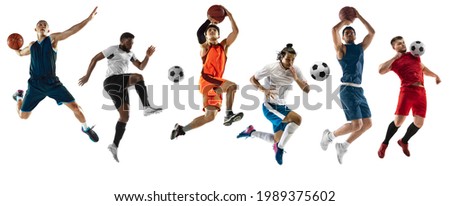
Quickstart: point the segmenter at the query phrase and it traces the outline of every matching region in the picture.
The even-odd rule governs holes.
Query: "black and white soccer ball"
[[[315,62],[311,67],[310,69],[311,77],[314,79],[318,81],[322,81],[328,78],[328,77],[330,73],[330,69],[328,65],[324,62]]]
[[[184,79],[184,74],[183,69],[179,66],[172,66],[168,71],[168,79],[175,83],[177,83]]]
[[[411,43],[410,48],[410,52],[415,56],[422,56],[425,52],[425,44],[424,46],[423,42],[419,41],[415,41]]]

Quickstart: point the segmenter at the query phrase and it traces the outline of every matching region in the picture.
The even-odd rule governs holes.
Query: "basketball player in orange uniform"
[[[232,111],[232,107],[237,86],[235,83],[222,78],[225,68],[227,57],[226,55],[229,47],[235,40],[238,34],[238,28],[234,20],[232,14],[224,7],[226,14],[231,22],[232,30],[228,37],[219,42],[220,32],[219,28],[216,24],[219,22],[212,18],[208,14],[208,19],[201,25],[197,32],[198,41],[201,47],[200,55],[203,62],[203,66],[199,83],[200,91],[203,96],[203,110],[205,114],[194,119],[192,122],[185,126],[182,126],[176,123],[171,135],[170,139],[174,139],[180,135],[184,135],[188,131],[199,127],[214,120],[221,107],[222,101],[222,93],[226,93],[226,115],[224,121],[224,125],[227,126],[231,125],[234,121],[239,121],[243,116],[242,112],[235,114]]]

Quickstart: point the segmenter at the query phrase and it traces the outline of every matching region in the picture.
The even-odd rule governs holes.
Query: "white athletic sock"
[[[262,132],[258,131],[254,131],[251,133],[251,137],[256,137],[273,144],[274,142],[274,135],[270,133]]]
[[[293,122],[289,122],[291,123],[288,123],[284,130],[279,142],[278,145],[279,148],[284,149],[285,146],[288,141],[292,135],[299,126]]]
[[[344,148],[346,148],[347,149],[350,145],[350,143],[346,141],[344,141],[343,144]]]
[[[16,99],[16,101],[23,100],[23,97],[17,96]]]
[[[83,131],[87,131],[88,127],[86,123],[86,122],[82,123],[81,123]]]

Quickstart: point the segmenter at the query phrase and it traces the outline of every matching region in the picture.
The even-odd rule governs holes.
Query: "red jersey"
[[[421,65],[421,62],[420,57],[417,57],[413,55],[409,52],[405,52],[407,53],[402,54],[402,56],[394,61],[391,66],[391,70],[395,72],[399,77],[401,81],[401,87],[404,87],[412,85],[414,83],[418,82],[424,85],[423,69]]]
[[[211,45],[206,55],[202,58],[203,62],[203,67],[202,74],[205,74],[209,76],[215,77],[222,78],[225,68],[226,60],[226,56],[224,48],[221,44],[216,44],[218,45]]]

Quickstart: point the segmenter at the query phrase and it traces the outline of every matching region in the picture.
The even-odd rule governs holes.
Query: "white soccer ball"
[[[425,44],[424,46],[423,42],[419,41],[415,41],[411,43],[410,48],[410,52],[415,56],[420,56],[424,54],[425,52]]]
[[[311,77],[316,80],[318,81],[322,81],[328,78],[328,77],[330,73],[330,69],[326,63],[324,62],[315,62],[311,67],[310,69]]]
[[[177,83],[184,79],[184,74],[183,69],[179,66],[172,66],[168,71],[168,79],[172,81],[173,82]]]

